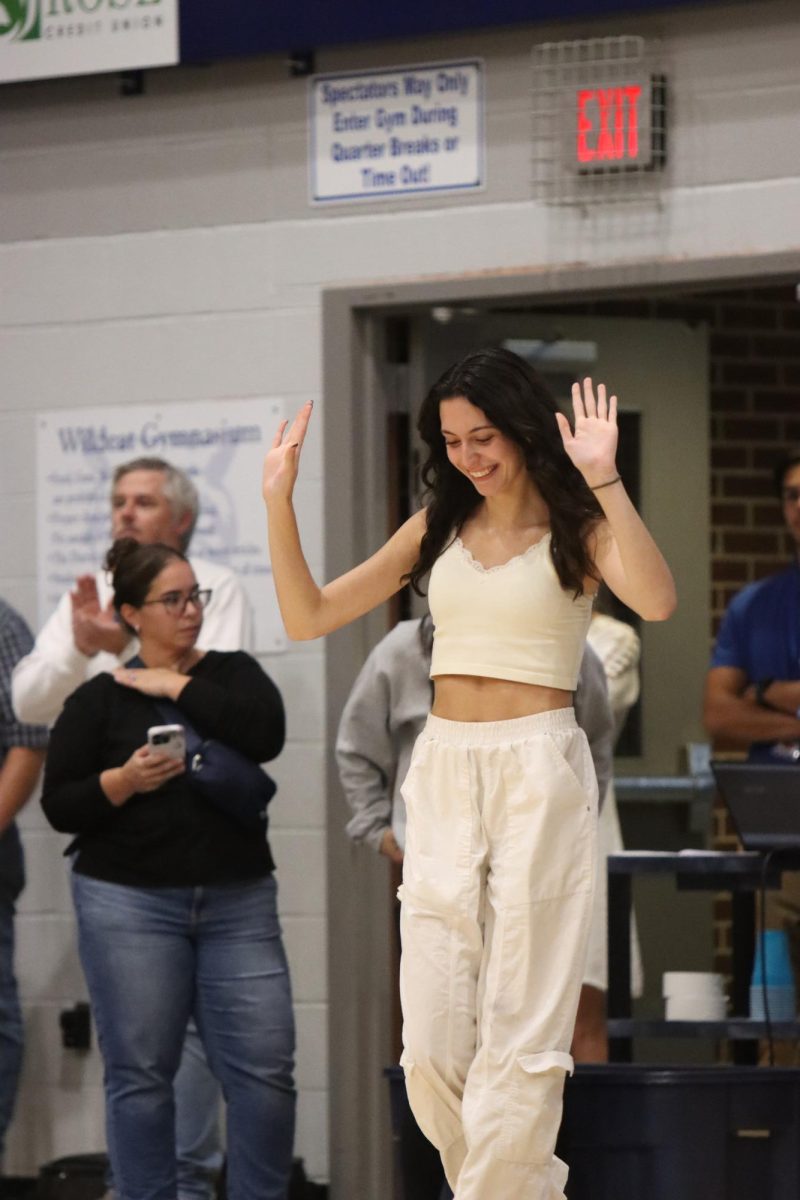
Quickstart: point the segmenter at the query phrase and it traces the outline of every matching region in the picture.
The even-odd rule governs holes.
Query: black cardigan
[[[116,683],[111,674],[101,674],[81,686],[69,698],[50,735],[41,804],[49,821],[59,831],[78,834],[68,852],[78,851],[73,869],[94,878],[134,886],[199,886],[258,878],[273,870],[274,864],[266,838],[249,832],[201,797],[183,774],[151,793],[136,794],[120,807],[112,805],[99,785],[101,771],[123,765],[133,752],[146,743],[148,727],[164,723],[154,699]],[[280,693],[258,663],[246,653],[208,651],[188,673],[191,677],[176,703],[201,736],[217,738],[260,764],[278,755],[285,740],[285,717]]]

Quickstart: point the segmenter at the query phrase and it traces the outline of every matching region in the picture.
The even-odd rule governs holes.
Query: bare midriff
[[[574,693],[561,689],[494,678],[465,675],[442,675],[434,678],[434,701],[431,712],[442,719],[464,722],[480,722],[508,720],[572,706]]]

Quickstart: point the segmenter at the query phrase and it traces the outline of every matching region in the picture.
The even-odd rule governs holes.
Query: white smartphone
[[[170,724],[150,727],[147,732],[147,744],[155,752],[181,760],[185,758],[186,748],[185,732],[183,726],[178,724]]]

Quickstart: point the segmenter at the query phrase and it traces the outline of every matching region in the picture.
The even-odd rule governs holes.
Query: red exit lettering
[[[583,89],[577,92],[577,157],[580,164],[627,161],[634,162],[639,158],[639,102],[642,91],[641,85],[630,85],[603,89]]]

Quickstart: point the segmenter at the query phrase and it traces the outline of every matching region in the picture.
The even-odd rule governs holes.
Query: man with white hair
[[[37,637],[32,651],[15,666],[12,682],[13,707],[20,721],[52,725],[68,696],[89,677],[115,668],[138,653],[138,643],[118,622],[113,610],[111,584],[103,571],[77,578],[73,591],[65,593]],[[186,553],[200,509],[196,486],[183,471],[157,457],[142,457],[120,465],[113,474],[111,492],[111,538],[131,537],[142,544],[162,543]],[[176,1082],[176,1152],[178,1164],[178,1200],[211,1200],[222,1159],[219,1126],[219,1087],[209,1070],[195,1025],[191,1021]],[[249,605],[240,582],[229,568],[191,556],[189,560],[200,588],[211,591],[197,648],[230,651],[249,647],[252,639]]]
[[[36,638],[34,649],[15,668],[12,686],[14,708],[21,720],[33,723],[53,723],[68,696],[89,677],[112,670],[137,652],[137,644],[116,620],[111,602],[111,585],[104,571],[78,577],[73,590],[63,594],[57,607]],[[142,544],[164,543],[186,553],[197,519],[200,502],[194,485],[184,472],[159,458],[142,457],[121,465],[114,471],[111,493],[111,539],[130,536]],[[190,561],[200,588],[213,593],[205,612],[198,648],[228,651],[247,647],[252,639],[249,607],[241,583],[229,568],[191,556]]]

